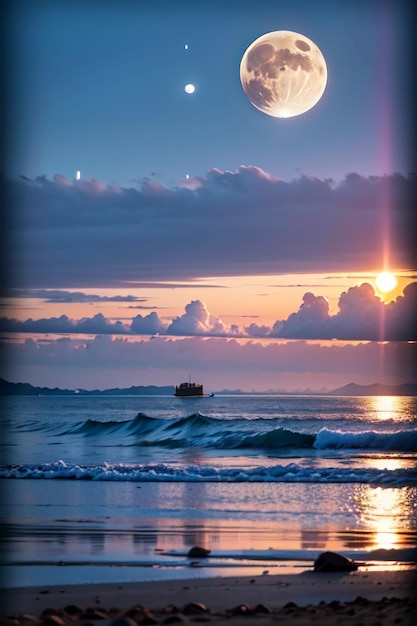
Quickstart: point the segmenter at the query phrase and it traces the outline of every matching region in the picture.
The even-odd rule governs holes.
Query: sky
[[[0,335],[6,355],[0,375],[8,380],[42,386],[91,389],[140,385],[175,385],[191,376],[208,390],[283,391],[329,390],[352,382],[398,384],[416,381],[416,331],[414,327],[417,291],[412,199],[416,194],[412,123],[412,2],[379,0],[218,2],[48,1],[16,0],[7,4],[6,19],[7,148],[1,180],[8,213],[4,224],[6,268],[0,303]],[[264,114],[251,104],[240,83],[240,62],[248,46],[263,34],[279,30],[295,31],[311,39],[321,49],[328,71],[326,90],[317,104],[306,113],[285,119]],[[393,273],[398,285],[387,293],[375,283],[380,272]],[[193,83],[195,92],[187,95],[184,86]]]

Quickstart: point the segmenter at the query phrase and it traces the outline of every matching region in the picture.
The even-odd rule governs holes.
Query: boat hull
[[[175,397],[177,397],[187,399],[206,398],[213,397],[214,395],[214,393],[210,394],[202,394],[194,395],[180,394],[174,393]]]

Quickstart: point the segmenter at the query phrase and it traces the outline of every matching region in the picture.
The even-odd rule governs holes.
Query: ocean
[[[129,581],[243,574],[248,575],[302,571],[311,567],[316,557],[325,550],[337,551],[376,568],[401,567],[417,558],[417,397],[366,397],[247,395],[216,395],[210,398],[184,399],[167,396],[94,396],[79,394],[64,396],[19,396],[2,398],[0,466],[3,584],[10,586]],[[212,551],[207,559],[191,559],[187,551],[196,545]]]

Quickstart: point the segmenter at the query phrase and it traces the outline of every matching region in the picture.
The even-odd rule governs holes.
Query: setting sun
[[[392,291],[397,285],[397,280],[394,275],[388,272],[383,272],[376,277],[376,285],[378,289],[382,292],[386,293]]]

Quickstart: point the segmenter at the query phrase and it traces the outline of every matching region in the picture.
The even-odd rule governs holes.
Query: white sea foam
[[[402,468],[391,470],[386,468],[380,469],[374,467],[364,468],[353,468],[331,467],[315,468],[303,467],[295,463],[286,465],[260,466],[248,469],[243,467],[223,468],[208,465],[200,466],[196,465],[180,466],[165,464],[151,465],[147,464],[129,465],[107,463],[91,466],[73,465],[60,461],[56,463],[47,463],[40,465],[23,465],[0,468],[0,478],[61,479],[79,479],[101,481],[136,482],[257,482],[322,483],[364,483],[391,486],[417,485],[417,469],[413,470]]]
[[[314,444],[314,447],[321,450],[342,448],[349,449],[356,449],[393,450],[412,452],[417,452],[417,429],[398,430],[393,432],[381,432],[373,430],[367,430],[360,432],[349,432],[338,430],[331,430],[323,428],[317,433]]]

